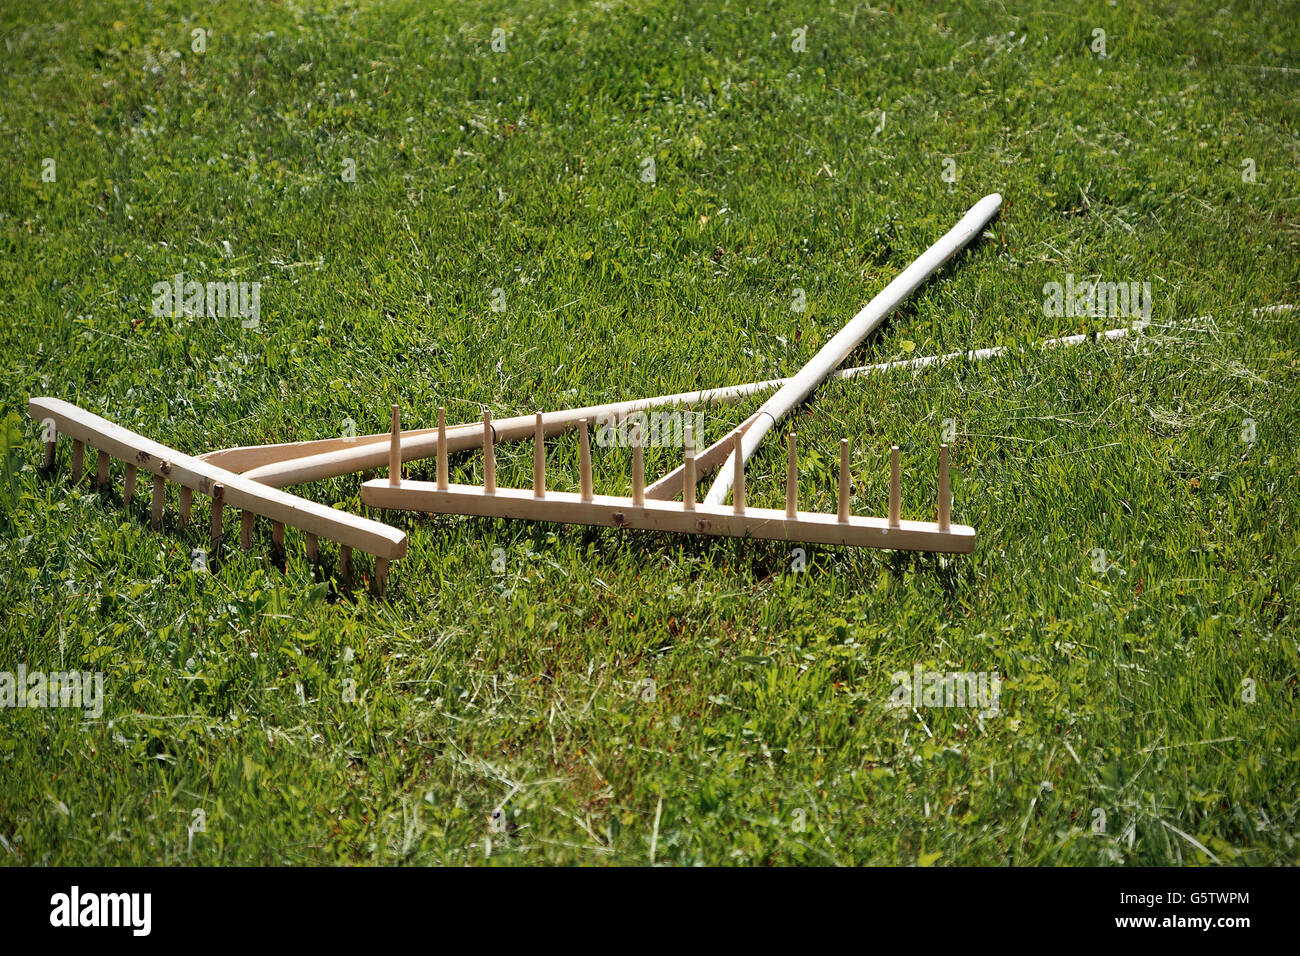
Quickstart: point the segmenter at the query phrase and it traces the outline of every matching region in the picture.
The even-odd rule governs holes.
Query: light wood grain
[[[129,509],[134,496],[137,479],[137,470],[134,465],[128,463],[125,467],[124,492],[123,495],[124,506]]]
[[[937,523],[942,530],[950,527],[950,517],[951,499],[948,456],[948,444],[941,444],[940,449],[938,484],[938,500]]]
[[[888,520],[889,525],[896,527],[900,525],[901,507],[901,479],[899,453],[898,445],[892,445],[890,455],[890,466]]]
[[[220,482],[214,482],[211,488],[212,502],[210,528],[210,546],[209,550],[211,555],[216,555],[219,551],[223,533],[224,504],[225,490],[224,485]]]
[[[400,447],[401,437],[401,422],[400,407],[396,404],[392,404],[390,412],[391,427],[390,438],[389,463],[389,478],[390,484],[396,485],[400,484],[402,472],[401,468],[402,464]]]
[[[545,434],[543,416],[540,412],[535,415],[534,451],[533,495],[538,498],[544,498],[546,493],[545,478]]]
[[[405,555],[407,546],[406,535],[398,529],[268,487],[176,451],[62,400],[48,397],[30,399],[29,411],[35,419],[54,418],[61,432],[79,443],[89,443],[122,461],[134,464],[138,469],[176,482],[187,488],[209,495],[217,482],[224,485],[226,503],[232,507],[250,510],[261,515],[380,556],[399,558]]]
[[[697,482],[696,477],[693,426],[687,425],[684,432],[683,491],[683,505],[686,510],[694,510],[696,505],[696,490]]]
[[[498,488],[494,495],[487,495],[480,487],[454,484],[440,491],[434,483],[407,480],[396,489],[380,478],[362,483],[361,501],[371,507],[433,513],[532,520],[658,531],[906,550],[967,553],[973,550],[977,536],[972,528],[955,524],[945,533],[933,522],[903,521],[892,527],[883,518],[852,517],[846,522],[839,522],[836,515],[800,512],[791,520],[782,510],[750,508],[742,515],[727,508],[701,504],[691,512],[675,502],[647,500],[639,507],[626,497],[596,495],[588,502],[576,493],[549,491],[545,498],[536,498],[531,490]]]
[[[578,424],[579,438],[579,463],[581,496],[583,500],[590,501],[593,495],[593,481],[589,434],[587,419],[580,419]]]
[[[390,431],[371,435],[225,448],[197,456],[200,460],[276,487],[348,474],[382,466]],[[548,416],[548,437],[569,430],[582,416],[592,421],[621,419],[631,412],[666,406],[703,406],[734,403],[755,394],[776,390],[794,381],[792,377],[610,403],[554,412]],[[853,367],[833,372],[828,378],[840,380],[904,370],[918,370],[955,361],[982,361],[1009,354],[1011,347],[999,346]],[[436,428],[406,430],[401,433],[403,462],[429,457],[436,453]],[[1079,346],[1090,342],[1119,341],[1134,330],[1124,327],[1093,334],[1086,333],[1049,339],[1039,344],[1042,349]],[[532,415],[502,420],[502,428],[495,432],[495,441],[514,441],[532,437]],[[477,425],[448,426],[448,448],[451,453],[477,447]],[[697,466],[703,469],[702,454],[697,457]]]
[[[449,473],[449,452],[448,448],[445,412],[445,407],[440,406],[437,410],[437,442],[436,465],[436,476],[439,487],[444,488],[448,487]]]
[[[764,401],[759,410],[765,413],[747,432],[742,441],[742,457],[747,461],[768,431],[808,397],[886,317],[950,258],[982,232],[984,227],[1000,208],[1001,196],[992,193],[975,204],[952,229],[947,232],[874,297],[834,336],[830,339],[796,375]],[[725,469],[720,472],[705,498],[707,504],[722,505],[731,486],[732,475]]]
[[[484,487],[487,493],[494,493],[496,486],[496,475],[494,434],[490,411],[485,408],[483,412],[483,443],[484,465]]]
[[[646,496],[644,480],[644,452],[640,427],[636,425],[632,438],[633,443],[632,472],[632,499],[635,505],[640,505],[644,503]]]
[[[733,512],[738,515],[744,515],[746,510],[745,463],[740,447],[741,432],[737,430],[733,435],[731,456],[733,471]]]
[[[41,423],[44,431],[45,429],[45,437],[43,461],[43,467],[47,469],[51,468],[54,461],[57,444],[57,426],[51,419]]]
[[[179,500],[179,518],[178,527],[183,528],[189,523],[191,516],[193,496],[193,489],[182,485],[180,489]]]
[[[850,485],[850,447],[848,438],[843,438],[840,444],[840,457],[838,483],[838,496],[837,519],[841,522],[847,522],[849,515]]]
[[[796,516],[798,509],[798,482],[796,433],[792,430],[788,435],[787,449],[786,498],[785,515],[791,519]]]

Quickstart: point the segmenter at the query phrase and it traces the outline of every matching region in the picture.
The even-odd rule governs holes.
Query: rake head
[[[683,465],[647,488],[644,478],[644,456],[639,429],[633,429],[631,496],[594,495],[588,420],[578,420],[580,492],[576,493],[547,490],[545,468],[545,429],[541,412],[535,418],[533,487],[529,489],[497,487],[491,417],[485,412],[483,421],[484,485],[450,485],[444,409],[440,408],[436,482],[404,480],[401,473],[400,414],[393,406],[389,477],[362,483],[362,502],[377,508],[695,534],[931,552],[970,553],[977,539],[973,527],[951,524],[948,448],[939,446],[937,520],[933,521],[901,520],[901,487],[898,446],[891,448],[889,505],[887,518],[854,516],[849,513],[850,449],[848,438],[841,440],[837,514],[803,511],[798,508],[797,440],[794,431],[788,437],[785,510],[746,507],[744,464],[741,449],[744,424],[697,457],[691,427],[686,427]],[[732,467],[733,493],[731,507],[697,501],[697,481],[710,470],[728,460]]]
[[[109,482],[112,459],[125,462],[124,502],[130,507],[141,472],[152,475],[150,522],[155,529],[160,527],[166,505],[168,480],[179,485],[179,523],[182,528],[191,521],[194,492],[211,497],[210,530],[210,554],[218,553],[223,536],[225,506],[241,510],[241,544],[248,551],[257,515],[272,521],[272,544],[282,557],[286,525],[303,530],[308,558],[318,561],[320,537],[340,543],[339,572],[345,581],[350,580],[354,548],[375,556],[373,583],[379,594],[384,590],[389,561],[406,555],[407,537],[400,530],[272,488],[148,439],[67,402],[43,396],[29,400],[29,414],[43,425],[44,465],[52,468],[59,435],[72,437],[72,480],[83,481],[85,448],[98,449],[94,483],[101,488]]]

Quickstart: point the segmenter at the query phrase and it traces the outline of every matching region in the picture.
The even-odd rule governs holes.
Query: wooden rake
[[[159,529],[166,505],[166,481],[179,484],[179,523],[182,528],[191,520],[194,492],[211,497],[210,555],[217,555],[223,535],[225,506],[241,509],[241,542],[245,551],[250,548],[256,515],[272,520],[272,545],[283,558],[285,526],[296,527],[304,531],[308,558],[317,561],[321,536],[340,544],[339,571],[344,581],[350,581],[353,549],[373,554],[375,562],[373,580],[377,592],[383,594],[389,561],[406,555],[407,536],[396,528],[301,498],[172,449],[58,398],[40,397],[29,400],[29,414],[44,425],[44,467],[52,468],[59,435],[72,437],[72,472],[74,483],[84,479],[84,453],[88,446],[98,450],[94,483],[102,489],[109,482],[111,459],[125,462],[124,502],[129,508],[141,472],[152,475],[150,524]]]
[[[152,474],[151,525],[159,528],[165,508],[167,479],[180,485],[179,526],[190,522],[194,491],[212,498],[210,550],[216,554],[223,537],[224,507],[241,509],[241,545],[249,550],[257,515],[272,521],[272,545],[283,558],[285,526],[303,530],[309,559],[318,560],[321,536],[340,543],[340,577],[350,581],[354,548],[375,556],[374,587],[382,595],[390,561],[406,555],[406,536],[400,530],[284,492],[289,485],[354,473],[388,464],[389,477],[362,483],[362,502],[380,508],[906,550],[965,553],[974,549],[975,529],[951,523],[947,446],[939,447],[937,516],[935,521],[902,521],[898,446],[890,448],[890,486],[887,518],[849,515],[849,441],[841,440],[837,513],[799,511],[797,496],[797,438],[789,432],[785,509],[747,508],[744,469],[762,437],[828,377],[848,378],[901,366],[918,366],[960,357],[987,358],[1004,352],[999,348],[833,371],[909,295],[979,233],[1000,207],[1000,195],[983,198],[947,233],[875,297],[792,378],[507,418],[447,427],[440,407],[437,428],[401,431],[399,407],[391,406],[391,432],[365,436],[222,449],[197,456],[188,456],[57,398],[31,398],[28,412],[44,425],[45,466],[52,467],[59,433],[71,436],[73,480],[83,479],[85,447],[97,448],[96,486],[107,485],[112,458],[126,463],[124,501],[130,507],[140,471]],[[593,494],[589,424],[594,421],[623,421],[636,412],[664,406],[720,404],[775,390],[757,411],[719,441],[697,453],[693,431],[686,427],[683,464],[647,486],[645,482],[642,436],[637,428],[632,435],[632,494],[628,497]],[[581,491],[576,494],[547,490],[545,476],[545,438],[578,429]],[[497,488],[494,444],[529,438],[535,443],[532,489]],[[485,455],[483,486],[449,484],[448,453],[480,447]],[[437,457],[437,482],[404,481],[402,462]],[[721,470],[704,500],[697,500],[697,481]],[[1045,344],[1079,344],[1084,335]]]
[[[745,465],[766,433],[800,403],[913,291],[981,231],[999,209],[1002,198],[995,193],[982,199],[947,233],[875,297],[794,376],[786,381],[739,427],[697,457],[692,429],[685,428],[683,464],[648,488],[645,484],[642,435],[633,431],[631,497],[593,494],[588,414],[537,412],[533,418],[534,461],[532,489],[497,487],[493,447],[503,434],[516,439],[527,418],[508,419],[498,429],[485,411],[477,440],[464,433],[475,426],[460,426],[458,439],[480,442],[484,455],[484,485],[451,485],[448,480],[450,441],[443,408],[438,409],[438,429],[402,433],[399,406],[392,406],[388,453],[389,477],[362,483],[362,503],[379,508],[723,536],[934,552],[967,553],[974,549],[975,529],[951,523],[947,445],[939,446],[937,520],[902,521],[898,446],[890,449],[890,486],[887,518],[849,515],[849,440],[841,440],[837,513],[803,512],[798,507],[797,439],[793,431],[788,434],[785,509],[747,508],[745,497]],[[546,488],[545,441],[548,434],[576,425],[579,434],[579,493],[551,491]],[[288,483],[302,478],[314,468],[366,462],[372,468],[381,449],[369,441],[364,448],[334,451],[254,468],[246,474]],[[437,459],[436,482],[403,480],[401,466],[405,458],[426,454],[430,445]],[[696,500],[699,477],[730,459],[702,500]],[[580,411],[625,414],[628,402]]]

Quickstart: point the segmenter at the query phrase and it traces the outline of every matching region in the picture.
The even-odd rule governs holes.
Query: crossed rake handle
[[[1000,209],[1001,196],[992,194],[983,198],[950,230],[877,295],[793,377],[542,413],[543,438],[570,432],[581,421],[619,420],[636,411],[671,405],[729,404],[766,391],[777,390],[743,426],[742,464],[750,459],[762,437],[828,377],[847,378],[904,367],[919,367],[958,358],[987,359],[1003,352],[998,348],[832,371],[912,292],[979,233]],[[245,477],[277,488],[384,467],[390,458],[391,431],[364,436],[223,449],[200,456],[203,461],[241,473]],[[440,428],[400,431],[400,459],[401,463],[435,457],[443,446],[449,453],[481,447],[483,438],[478,422]],[[535,437],[535,415],[524,415],[493,421],[493,442],[516,441]],[[698,463],[717,462],[731,452],[733,432],[701,454]],[[672,473],[646,490],[649,498],[672,497],[681,490]],[[722,504],[735,476],[724,472],[709,491],[706,502]]]
[[[485,409],[480,437],[485,457],[483,486],[451,485],[448,480],[449,441],[443,408],[438,409],[438,428],[431,434],[403,436],[398,405],[392,406],[388,478],[362,483],[362,502],[380,508],[622,527],[676,532],[801,541],[894,549],[968,553],[975,546],[974,528],[951,525],[947,445],[940,446],[937,521],[931,522],[901,521],[899,447],[891,448],[888,518],[856,517],[849,514],[849,442],[841,440],[838,509],[835,515],[799,511],[796,435],[789,433],[785,510],[746,508],[743,469],[764,435],[807,398],[902,301],[977,235],[999,210],[1002,198],[995,193],[977,202],[959,222],[878,294],[793,377],[784,381],[744,424],[696,458],[693,431],[686,427],[683,465],[655,483],[647,494],[639,428],[633,442],[632,497],[593,495],[588,425],[594,411],[608,416],[631,410],[606,408],[553,413],[551,425],[555,431],[579,428],[581,493],[547,492],[545,477],[546,416],[538,411],[533,418],[534,466],[533,489],[497,489],[493,445],[507,430],[511,438],[527,427],[527,418],[510,419],[498,431]],[[280,479],[309,473],[313,467],[382,460],[382,438],[365,449],[327,453],[278,465],[252,469],[248,474],[265,481],[273,473]],[[424,453],[429,444],[437,458],[437,482],[402,481],[401,466],[406,457]],[[722,468],[702,501],[696,501],[699,470],[718,466],[729,456],[734,467]],[[734,489],[731,511],[724,507],[727,494]],[[680,488],[683,500],[680,508],[672,500]]]
[[[974,529],[950,524],[946,445],[940,448],[938,521],[916,522],[900,520],[898,448],[892,447],[889,516],[882,519],[848,515],[848,439],[841,441],[839,504],[837,515],[798,511],[796,437],[789,435],[785,510],[746,508],[743,469],[762,437],[828,377],[846,378],[903,367],[920,367],[957,358],[984,359],[1004,353],[1003,347],[849,369],[832,374],[834,369],[913,291],[978,234],[999,209],[1002,198],[995,193],[982,199],[947,233],[876,296],[792,378],[503,419],[447,428],[441,407],[436,428],[401,432],[399,410],[394,405],[390,433],[360,437],[230,448],[191,457],[56,398],[32,398],[28,406],[31,416],[52,426],[46,438],[45,465],[52,466],[58,433],[72,436],[74,481],[82,479],[86,446],[99,449],[95,483],[102,487],[108,482],[110,457],[126,462],[125,502],[131,504],[139,471],[152,473],[151,525],[158,528],[165,508],[167,479],[180,485],[180,525],[189,522],[194,491],[212,496],[211,531],[214,551],[222,539],[223,507],[242,508],[241,541],[249,549],[255,515],[271,519],[273,545],[282,552],[286,524],[304,531],[309,559],[317,559],[319,537],[326,536],[340,543],[340,570],[349,578],[351,553],[355,547],[375,555],[375,588],[382,594],[389,561],[406,555],[407,540],[400,530],[284,492],[285,486],[389,465],[389,478],[363,483],[362,500],[369,505],[439,512],[915,550],[968,552],[974,548]],[[689,428],[683,465],[645,487],[639,434],[633,448],[633,497],[593,495],[587,422],[597,419],[621,419],[634,412],[659,406],[728,403],[772,389],[777,390],[742,425],[697,455]],[[581,493],[548,492],[545,486],[545,437],[580,430]],[[496,488],[494,443],[531,437],[535,441],[533,490]],[[485,486],[449,485],[447,455],[482,444],[485,455]],[[437,456],[437,483],[402,481],[402,462]],[[734,467],[722,470],[702,502],[696,503],[696,481],[729,459]],[[1044,342],[1045,346],[1081,344],[1087,335]],[[734,487],[732,509],[722,506]],[[1128,330],[1120,329],[1105,334],[1115,339]]]
[[[375,553],[375,586],[382,593],[388,560],[405,555],[406,536],[396,529],[269,488],[248,484],[250,471],[240,475],[234,472],[257,463],[298,461],[340,447],[355,451],[358,445],[388,445],[391,472],[391,432],[351,440],[337,439],[228,449],[191,458],[59,399],[34,397],[28,406],[32,418],[54,424],[45,439],[44,467],[52,467],[59,431],[73,436],[73,478],[83,478],[85,448],[101,447],[95,481],[101,486],[108,481],[108,456],[113,455],[127,462],[124,501],[128,507],[136,491],[138,471],[152,472],[151,525],[160,527],[165,506],[167,478],[180,482],[180,527],[190,522],[194,490],[211,495],[215,504],[226,504],[225,484],[235,481],[236,495],[231,503],[246,506],[240,528],[243,547],[248,550],[253,514],[271,517],[273,544],[282,548],[284,523],[304,529],[308,559],[317,560],[320,535],[340,540],[340,572],[347,579],[353,546]],[[593,415],[603,409],[631,409],[708,400],[725,402],[783,385],[789,378],[708,391],[662,397],[543,415],[554,434],[576,425],[584,413]],[[846,369],[831,376],[844,379],[898,369],[919,369],[956,360],[982,361],[1009,353],[1009,347],[1001,346]],[[731,453],[736,435],[751,423],[754,416],[694,459],[701,474],[707,474]],[[642,490],[646,498],[668,501],[683,491],[685,464]],[[479,445],[478,425],[463,425],[446,430],[451,451]],[[1089,333],[1044,340],[1043,349],[1076,346],[1095,340]],[[436,429],[400,432],[399,455],[404,461],[416,457],[409,437],[437,433]],[[217,549],[222,533],[221,508],[215,508],[212,517],[212,551]],[[1131,329],[1122,327],[1095,334],[1097,341],[1114,341],[1125,337]],[[492,426],[492,440],[502,440],[505,421]],[[328,474],[347,474],[349,467]],[[536,422],[525,417],[514,421]]]
[[[226,468],[273,487],[282,487],[381,467],[390,460],[391,431],[362,436],[256,446],[239,446],[206,453],[198,459]],[[634,412],[657,407],[730,404],[748,396],[780,387],[793,379],[785,378],[701,391],[672,394],[542,414],[545,438],[572,431],[582,419],[618,423]],[[1008,345],[854,367],[834,372],[830,378],[842,380],[899,370],[917,370],[954,361],[980,361],[1000,357],[1013,349]],[[437,455],[438,428],[401,430],[399,451],[402,463],[429,458]],[[526,415],[490,421],[494,443],[535,438],[535,415]],[[1044,349],[1077,346],[1093,341],[1116,341],[1129,335],[1131,328],[1121,327],[1108,330],[1047,339],[1039,345]],[[447,448],[452,453],[482,447],[482,435],[479,423],[466,423],[446,427]],[[758,412],[695,458],[703,476],[731,452],[736,431],[745,431]],[[682,466],[645,488],[648,497],[670,499],[681,493]]]

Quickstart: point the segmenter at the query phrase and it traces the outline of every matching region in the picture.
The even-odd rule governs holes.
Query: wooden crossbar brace
[[[434,482],[405,480],[394,486],[385,478],[364,482],[361,491],[362,502],[373,507],[431,513],[542,521],[658,531],[928,552],[970,553],[976,542],[976,530],[963,524],[943,527],[937,522],[901,520],[799,511],[790,516],[785,509],[723,507],[698,503],[689,509],[681,502],[646,499],[639,505],[630,497],[594,495],[587,501],[581,493],[549,491],[539,498],[532,489],[497,488],[492,494],[479,486],[452,484],[441,490]]]
[[[376,556],[375,585],[382,594],[388,561],[406,556],[407,536],[399,529],[314,502],[262,484],[163,445],[58,398],[40,397],[29,400],[29,413],[36,421],[46,423],[45,462],[53,463],[53,446],[60,433],[73,439],[73,481],[81,480],[86,445],[98,449],[96,480],[102,486],[108,479],[108,458],[124,461],[131,493],[139,471],[152,474],[151,524],[159,526],[165,505],[165,484],[169,480],[182,486],[181,521],[187,523],[193,491],[213,497],[212,548],[220,544],[223,505],[244,511],[240,529],[246,543],[252,528],[252,515],[260,515],[273,521],[273,541],[278,550],[283,547],[284,526],[298,527],[306,534],[309,557],[316,558],[319,537],[338,541],[346,557],[355,548]]]
[[[580,493],[553,492],[546,488],[545,433],[540,412],[535,416],[533,485],[532,489],[498,488],[494,478],[483,487],[448,483],[448,444],[445,433],[437,449],[437,482],[404,481],[397,452],[400,415],[394,410],[389,476],[362,483],[362,502],[379,508],[674,532],[918,551],[970,553],[977,538],[973,527],[951,524],[947,445],[940,446],[937,522],[902,521],[898,446],[891,448],[890,502],[888,518],[856,517],[849,515],[850,456],[847,438],[841,442],[837,513],[833,515],[798,510],[797,446],[795,433],[789,433],[785,510],[747,508],[744,495],[744,461],[741,450],[742,429],[737,429],[709,450],[711,467],[727,461],[729,447],[736,492],[731,508],[697,501],[697,465],[691,429],[686,429],[683,467],[650,487],[681,488],[682,502],[650,497],[644,485],[641,434],[633,435],[632,498],[592,494],[592,465],[585,418],[578,422]],[[486,457],[491,455],[494,444],[489,417],[485,417],[481,440]],[[444,409],[438,408],[440,422],[444,420]]]
[[[721,466],[732,454],[736,440],[751,426],[757,417],[757,412],[735,429],[694,457],[694,464],[697,478],[702,478]],[[686,465],[684,463],[654,482],[644,490],[646,497],[662,500],[672,500],[683,493]]]

